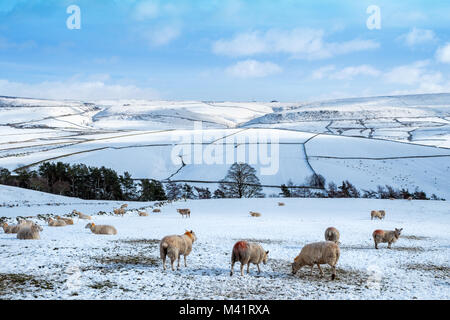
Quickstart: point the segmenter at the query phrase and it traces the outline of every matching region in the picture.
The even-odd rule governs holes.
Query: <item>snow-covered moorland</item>
[[[0,185],[0,216],[11,222],[18,216],[27,216],[67,214],[74,209],[93,216],[94,223],[114,225],[118,231],[117,236],[103,236],[92,234],[85,226],[87,221],[75,219],[75,225],[58,228],[47,227],[44,220],[33,219],[43,226],[40,240],[18,240],[14,234],[5,234],[0,230],[0,298],[7,299],[276,299],[450,299],[450,236],[448,232],[450,221],[450,206],[447,201],[414,201],[400,200],[268,198],[260,199],[225,199],[178,201],[163,206],[160,213],[152,213],[151,207],[154,203],[130,202],[124,218],[110,215],[114,207],[121,206],[118,202],[87,201],[38,193]],[[317,267],[311,275],[307,266],[294,276],[290,274],[292,261],[306,243],[323,240],[325,228],[335,226],[341,233],[341,254],[337,270],[337,280],[330,281],[330,267],[322,266],[326,276],[320,279]],[[159,253],[159,241],[164,235],[184,233],[185,229],[194,230],[198,238],[188,259],[188,267],[175,271],[163,271]],[[268,265],[262,265],[262,274],[256,275],[256,266],[252,265],[250,275],[229,275],[231,249],[235,242],[242,239],[259,242],[265,249],[270,251]],[[382,243],[379,250],[374,249],[371,233],[377,228],[390,229],[403,227],[403,234],[390,251]],[[386,220],[369,220],[372,209],[385,209]],[[176,208],[191,208],[191,219],[183,218],[176,212]],[[146,207],[149,217],[140,217],[134,209]],[[249,217],[249,210],[260,212],[262,216],[258,218]],[[286,206],[278,207],[277,201],[284,201]],[[107,213],[98,215],[99,210]]]

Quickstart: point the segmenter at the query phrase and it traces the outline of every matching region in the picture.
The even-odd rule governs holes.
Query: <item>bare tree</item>
[[[264,197],[264,194],[260,191],[262,191],[262,187],[258,177],[256,175],[256,170],[248,164],[244,163],[234,163],[230,168],[225,178],[220,182],[219,189],[227,198],[241,198],[260,197]]]

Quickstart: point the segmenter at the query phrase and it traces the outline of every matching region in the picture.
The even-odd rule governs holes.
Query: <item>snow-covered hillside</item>
[[[0,206],[0,217],[30,216],[68,214],[74,209],[93,215],[95,224],[110,224],[117,228],[118,234],[114,236],[101,236],[93,234],[85,227],[86,221],[75,219],[75,225],[58,228],[46,226],[45,221],[33,219],[43,226],[41,240],[27,241],[16,239],[16,235],[0,233],[0,274],[2,278],[0,293],[1,299],[450,299],[449,269],[450,241],[448,230],[450,222],[450,208],[447,201],[368,200],[361,199],[272,199],[228,199],[181,201],[163,206],[160,213],[151,213],[152,203],[130,203],[125,217],[115,217],[108,214],[120,204],[113,202],[76,201],[72,204],[57,196],[61,203],[35,206],[20,200],[23,196],[31,200],[42,197],[43,202],[51,198],[31,191],[5,193],[0,189],[0,203],[11,201],[18,207]],[[330,282],[330,267],[322,266],[326,276],[320,279],[317,267],[311,276],[306,266],[295,276],[291,275],[291,262],[305,244],[322,240],[325,229],[330,226],[338,228],[341,234],[340,257],[337,267],[337,279]],[[165,235],[183,233],[185,229],[194,230],[198,238],[188,259],[188,268],[183,267],[178,271],[163,271],[159,253],[159,240]],[[255,266],[251,265],[251,274],[241,277],[238,272],[230,278],[230,254],[234,243],[242,239],[259,242],[270,253],[267,265],[261,265],[261,274],[257,275]],[[391,229],[403,227],[403,233],[391,251],[386,248],[386,244],[380,244],[380,250],[374,249],[371,234],[376,228]],[[386,220],[369,220],[372,209],[385,209]],[[191,219],[184,219],[176,212],[176,208],[191,208]],[[139,217],[134,208],[147,207],[148,217]],[[254,219],[247,214],[251,210],[260,212],[262,216]],[[280,200],[287,204],[281,208],[276,204]],[[107,214],[98,215],[101,210]]]
[[[314,173],[322,174],[328,182],[349,180],[361,189],[375,189],[379,184],[414,190],[417,186],[429,194],[435,193],[439,197],[450,198],[450,181],[446,178],[450,172],[450,94],[420,95],[333,100],[305,103],[166,101],[123,100],[117,101],[63,101],[0,97],[0,166],[12,170],[22,167],[34,168],[44,161],[60,161],[110,167],[121,173],[128,171],[136,178],[168,179],[195,182],[214,188],[217,182],[224,177],[231,163],[225,159],[249,161],[257,170],[266,193],[278,193],[279,189],[269,187],[285,184],[290,180],[296,185],[304,185],[307,177]],[[194,159],[195,147],[200,145],[202,158],[199,162]],[[257,149],[268,140],[273,147],[267,150]],[[206,159],[208,155],[214,155],[212,162]],[[201,129],[196,126],[197,121],[202,121]],[[181,167],[180,155],[186,165]],[[252,163],[251,154],[258,158]],[[263,162],[264,151],[268,157]],[[243,160],[237,154],[244,154]]]

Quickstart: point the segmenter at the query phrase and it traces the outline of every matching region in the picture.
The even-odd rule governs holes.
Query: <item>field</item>
[[[93,234],[85,228],[86,221],[75,219],[75,225],[58,228],[46,226],[43,220],[33,219],[45,227],[38,241],[17,240],[15,235],[0,233],[0,298],[5,299],[450,299],[450,237],[448,232],[450,220],[450,207],[447,201],[369,200],[361,199],[227,199],[179,201],[163,206],[161,213],[151,213],[154,203],[130,202],[127,214],[123,217],[111,216],[112,209],[122,203],[87,201],[43,194],[9,187],[1,187],[0,216],[11,222],[18,216],[69,214],[75,208],[85,213],[94,215],[95,224],[113,224],[118,230],[117,236],[102,236]],[[291,275],[291,262],[305,244],[322,240],[324,231],[329,226],[336,226],[341,232],[341,253],[335,282],[330,280],[330,267],[324,266],[325,278],[320,278],[317,267],[310,276],[306,266],[295,276]],[[159,253],[159,240],[165,235],[183,233],[185,229],[194,230],[198,238],[188,259],[188,267],[175,271],[163,271]],[[268,265],[262,265],[261,275],[256,273],[256,266],[252,265],[249,275],[240,276],[238,271],[230,278],[230,255],[233,244],[242,239],[258,242],[270,251]],[[390,251],[383,243],[378,251],[374,249],[371,234],[375,228],[390,229],[403,227],[403,234]],[[370,220],[371,209],[386,209],[386,220]],[[175,210],[184,207],[192,209],[191,219],[182,218]],[[151,214],[147,217],[139,217],[134,208],[144,208]],[[251,210],[262,212],[262,217],[253,218],[247,213]],[[279,207],[277,201],[284,201],[287,206]]]

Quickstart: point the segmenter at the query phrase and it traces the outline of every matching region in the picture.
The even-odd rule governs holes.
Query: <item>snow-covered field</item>
[[[347,99],[300,103],[176,101],[123,100],[82,102],[0,97],[0,166],[13,170],[24,167],[34,169],[41,163],[47,161],[60,161],[113,168],[121,174],[127,170],[135,178],[168,179],[192,182],[204,181],[204,186],[212,188],[225,176],[231,164],[238,159],[237,153],[245,154],[245,160],[255,167],[267,194],[277,194],[280,190],[272,187],[292,182],[296,185],[305,185],[306,179],[314,173],[323,175],[327,181],[340,184],[344,179],[354,183],[358,189],[376,189],[379,184],[414,190],[417,186],[429,195],[434,194],[441,198],[450,199],[450,181],[446,178],[450,173],[450,93],[406,96]],[[261,165],[264,152],[255,151],[266,138],[275,147],[268,156],[270,164]],[[203,159],[198,162],[192,158],[194,147],[200,145],[202,154],[217,154],[212,164]],[[266,175],[262,173],[263,168],[271,166],[276,169],[274,174]],[[256,163],[250,163],[249,154],[258,154]],[[195,129],[194,123],[202,120],[202,129]],[[172,160],[182,156],[185,166]],[[190,143],[188,147],[173,153],[175,149]],[[233,162],[224,161],[231,154]],[[200,133],[200,142],[195,140]],[[134,158],[131,166],[129,158]]]
[[[12,222],[16,216],[26,216],[68,214],[74,209],[93,215],[94,223],[114,225],[118,230],[117,236],[102,236],[93,234],[85,228],[86,221],[76,221],[75,225],[58,228],[45,226],[44,220],[37,220],[44,228],[40,240],[18,240],[15,235],[0,233],[0,298],[5,299],[255,299],[450,299],[450,204],[446,201],[372,200],[358,199],[281,199],[286,205],[279,208],[277,198],[252,199],[228,199],[180,201],[162,206],[162,213],[151,213],[152,203],[130,203],[125,217],[110,216],[110,211],[122,203],[90,201],[54,196],[0,185],[0,216]],[[307,266],[294,276],[290,274],[292,261],[306,243],[323,240],[324,229],[334,225],[341,233],[341,255],[337,270],[337,280],[330,281],[330,267],[324,266],[325,278],[320,278],[316,267],[311,277]],[[188,267],[175,271],[163,271],[159,255],[159,240],[165,235],[183,233],[185,229],[194,230],[198,238],[188,259]],[[238,272],[230,278],[230,255],[233,244],[242,239],[259,242],[270,251],[268,265],[262,265],[262,274],[256,275],[256,265],[251,267],[251,274],[241,277]],[[374,249],[371,234],[377,228],[390,229],[403,227],[403,234],[391,251],[382,243],[379,250]],[[370,221],[370,211],[374,209],[385,209],[386,220]],[[175,209],[187,207],[191,209],[191,219],[182,218]],[[151,214],[147,217],[139,217],[133,209],[144,207]],[[262,213],[261,218],[253,218],[247,213],[251,210]],[[107,214],[97,215],[100,210]]]

